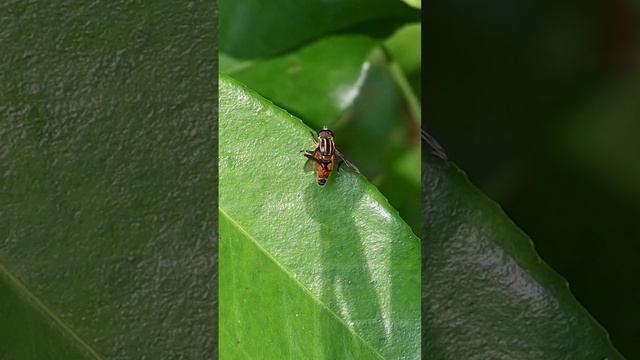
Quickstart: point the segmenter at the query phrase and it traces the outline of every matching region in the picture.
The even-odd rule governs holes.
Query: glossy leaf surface
[[[215,144],[216,65],[215,60],[215,11],[212,3],[178,4],[164,0],[142,5],[126,1],[94,2],[59,1],[55,2],[4,2],[0,14],[0,200],[0,359],[54,359],[101,358],[116,359],[209,358],[214,349],[214,336],[212,274],[216,211]]]
[[[456,166],[433,156],[425,144],[423,154],[423,233],[426,239],[423,243],[423,353],[431,359],[464,359],[476,357],[498,359],[621,359],[620,354],[613,348],[605,331],[572,296],[566,282],[538,257],[529,238],[513,224],[497,205],[479,192]]]
[[[242,82],[260,94],[303,119],[308,124],[313,124],[317,130],[324,125],[331,126],[339,119],[342,112],[352,105],[358,95],[370,68],[369,57],[378,44],[373,40],[364,36],[352,35],[350,36],[337,36],[324,38],[285,55],[266,60],[246,61],[238,61],[226,55],[222,56],[220,71]]]
[[[417,359],[420,355],[420,242],[381,194],[363,178],[347,171],[335,172],[324,187],[317,186],[314,174],[302,171],[305,159],[299,152],[314,146],[309,130],[302,122],[228,77],[220,76],[220,189],[220,353],[233,358],[355,358]]]
[[[222,51],[236,58],[265,58],[283,53],[324,36],[338,32],[353,32],[370,34],[378,31],[388,23],[401,24],[408,21],[419,19],[419,11],[398,0],[346,0],[338,1],[310,0],[300,1],[278,0],[221,0],[219,4],[220,20],[220,31],[219,40]]]

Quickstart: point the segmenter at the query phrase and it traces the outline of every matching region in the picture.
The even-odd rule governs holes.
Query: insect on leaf
[[[335,172],[324,187],[317,186],[314,175],[302,171],[302,163],[308,160],[299,154],[309,143],[309,129],[303,123],[232,79],[220,75],[219,164],[220,171],[219,204],[220,222],[219,277],[220,291],[220,351],[230,358],[355,359],[420,359],[420,241],[383,196],[364,177],[348,172]],[[270,136],[264,137],[264,127],[270,128]]]

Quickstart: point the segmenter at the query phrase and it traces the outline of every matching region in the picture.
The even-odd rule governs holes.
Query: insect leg
[[[318,164],[322,164],[322,161],[315,156],[317,151],[317,148],[316,150],[310,151],[301,151],[305,157],[318,163]]]
[[[314,160],[318,160],[314,158],[315,150],[311,151],[307,150],[300,150],[301,154],[302,152],[304,156],[308,158],[313,158]]]

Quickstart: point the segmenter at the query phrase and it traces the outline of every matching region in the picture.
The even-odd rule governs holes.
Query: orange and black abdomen
[[[323,186],[324,186],[331,173],[333,169],[333,162],[329,162],[324,166],[320,164],[316,164],[317,177],[317,181],[318,185]]]

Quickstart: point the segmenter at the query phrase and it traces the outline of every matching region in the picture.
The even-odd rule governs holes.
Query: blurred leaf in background
[[[220,1],[221,37],[220,71],[240,81],[318,130],[325,125],[334,130],[338,147],[383,193],[411,226],[416,234],[420,234],[420,146],[418,130],[420,126],[420,23],[415,22],[419,17],[420,11],[396,0],[378,0],[364,4],[361,0],[350,0],[331,2],[312,1],[299,4],[274,2]]]
[[[391,36],[386,40],[385,45],[389,52],[391,59],[396,62],[408,80],[417,98],[421,99],[421,87],[422,83],[421,72],[422,67],[421,38],[421,23],[410,23],[400,28]]]
[[[237,58],[263,58],[281,54],[325,36],[339,32],[358,33],[369,35],[386,35],[400,25],[409,21],[418,21],[421,13],[399,0],[345,0],[337,1],[307,0],[303,2],[295,2],[287,0],[246,0],[232,1],[219,1],[220,25],[219,39],[222,52]]]
[[[610,333],[613,344],[628,358],[639,358],[640,316],[637,306],[640,301],[640,230],[637,225],[640,214],[640,150],[638,140],[640,133],[640,3],[626,0],[582,2],[524,1],[495,0],[481,3],[472,1],[431,3],[425,21],[428,49],[425,97],[429,99],[429,127],[448,151],[450,156],[484,192],[497,201],[523,230],[532,237],[541,256],[568,280],[576,297]]]
[[[370,67],[369,58],[377,45],[373,39],[359,35],[342,35],[327,37],[303,47],[295,51],[272,59],[251,61],[251,60],[228,62],[232,60],[227,54],[220,54],[225,61],[220,68],[222,72],[240,81],[250,85],[252,89],[271,100],[276,104],[285,107],[293,114],[306,119],[309,124],[318,129],[325,125],[332,127],[346,109],[352,106],[361,89]]]

